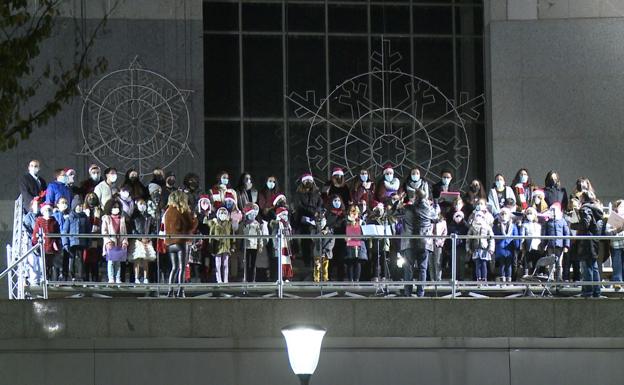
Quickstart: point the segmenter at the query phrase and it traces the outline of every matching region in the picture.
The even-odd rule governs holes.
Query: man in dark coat
[[[28,172],[19,177],[18,184],[22,200],[22,205],[24,213],[30,212],[30,207],[31,201],[43,191],[45,191],[47,187],[46,181],[38,175],[40,168],[40,164],[38,160],[30,160],[28,167]]]
[[[424,197],[424,192],[420,190],[415,191],[414,204],[406,206],[404,210],[403,231],[402,235],[416,235],[423,236],[432,234],[433,226],[437,219],[436,211]],[[404,270],[404,281],[412,281],[414,276],[414,269],[418,269],[418,281],[425,281],[428,267],[428,259],[432,249],[432,238],[423,238],[421,239],[410,239],[408,247],[404,249],[404,254],[405,262],[403,266]],[[424,285],[417,285],[417,297],[424,297]],[[405,296],[411,297],[413,285],[405,285]]]
[[[605,223],[603,218],[604,214],[601,205],[597,200],[593,192],[587,191],[582,193],[581,198],[581,207],[579,210],[579,230],[577,234],[591,236],[596,236],[604,234],[604,229]],[[600,282],[600,278],[598,262],[599,246],[600,241],[594,239],[588,240],[582,239],[579,243],[577,251],[581,262],[584,266],[583,270],[583,281],[587,281]],[[582,286],[582,297],[600,297],[600,284],[591,286],[587,285]]]

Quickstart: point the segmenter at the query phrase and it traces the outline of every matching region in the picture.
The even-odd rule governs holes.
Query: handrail
[[[38,248],[40,247],[39,243],[30,249],[16,260],[9,266],[3,271],[0,274],[0,279],[1,279],[6,276],[9,272],[11,270],[14,268],[25,259]]]

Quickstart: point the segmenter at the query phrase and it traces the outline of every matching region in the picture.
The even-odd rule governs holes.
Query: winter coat
[[[181,235],[194,233],[197,227],[198,223],[197,219],[190,211],[185,213],[180,213],[177,208],[169,205],[164,215],[164,228],[165,234],[172,234]],[[166,238],[164,244],[169,245],[187,242],[187,239],[181,238]]]
[[[424,199],[428,199],[431,195],[430,187],[428,182],[422,178],[417,182],[412,181],[411,178],[404,184],[403,188],[409,198],[412,199],[414,198],[416,189],[418,189],[424,192]]]
[[[94,192],[98,198],[100,203],[100,207],[104,208],[106,204],[112,197],[113,192],[113,188],[106,183],[106,181],[102,181],[94,188]]]
[[[268,235],[268,227],[266,230],[266,234],[263,231],[263,223],[261,223],[256,220],[251,221],[245,220],[242,227],[243,233],[245,235],[257,235],[255,236],[263,235]],[[262,250],[266,241],[265,239],[261,238],[245,238],[245,249]]]
[[[524,238],[522,239],[523,245],[525,251],[534,251],[539,250],[542,243],[541,239],[537,238],[532,238],[543,234],[543,230],[541,224],[537,222],[533,222],[525,221],[520,227],[520,233]]]
[[[488,195],[488,206],[491,212],[494,216],[498,215],[502,207],[498,197],[498,193],[495,188],[491,188]],[[505,188],[503,196],[503,200],[511,198],[515,203],[516,198],[514,193],[511,187],[505,185]]]
[[[260,210],[260,214],[261,218],[268,222],[276,218],[273,206],[273,197],[283,193],[277,189],[277,187],[271,190],[265,187],[259,191],[258,196],[258,203]]]
[[[232,222],[229,220],[221,221],[216,218],[211,219],[208,224],[210,230],[209,235],[233,235]],[[211,252],[213,255],[226,253],[230,253],[234,245],[234,239],[212,239],[211,242]]]
[[[519,249],[520,245],[520,239],[506,238],[501,239],[495,239],[495,258],[508,258],[513,256],[513,251]],[[510,222],[505,225],[500,221],[496,221],[493,228],[493,235],[512,236],[518,236],[519,234],[517,227],[514,223]]]
[[[545,201],[549,207],[556,202],[560,202],[562,210],[565,210],[568,205],[568,195],[566,189],[564,188],[553,186],[545,187],[544,190],[545,197]]]
[[[362,260],[368,260],[365,246],[365,242],[359,237],[355,237],[353,238],[348,238],[346,242],[349,252],[346,254],[345,259],[356,259],[355,247],[358,249],[357,254],[357,259]],[[362,235],[362,230],[359,224],[350,223],[346,225],[346,235],[353,236]]]
[[[61,182],[53,181],[48,186],[46,192],[46,198],[45,202],[52,205],[56,205],[60,198],[66,198],[69,206],[71,205],[72,195],[70,190],[68,186]]]
[[[466,221],[462,220],[461,222],[457,223],[451,219],[450,221],[447,221],[447,234],[449,235],[453,234],[462,235],[466,235],[468,232],[468,225]],[[466,239],[457,239],[456,244],[457,249],[461,248],[465,249]],[[451,249],[452,245],[451,246],[452,241],[448,241],[446,245],[446,249],[449,250]]]
[[[60,243],[58,238],[52,238],[45,236],[47,234],[60,233],[60,228],[57,221],[52,217],[46,219],[42,216],[36,218],[35,223],[33,229],[32,241],[32,245],[36,245],[38,241],[38,233],[40,229],[43,231],[44,237],[44,252],[47,254],[51,254],[55,253],[60,250],[61,250]]]
[[[238,206],[241,210],[242,209],[249,203],[253,203],[257,204],[258,202],[258,190],[252,187],[252,188],[249,192],[249,193],[244,189],[240,190],[237,192],[238,196]]]
[[[477,239],[471,239],[467,240],[466,245],[466,249],[468,253],[473,252],[477,250],[486,250],[492,253],[495,251],[495,244],[494,240],[490,237],[494,235],[492,229],[489,225],[485,224],[481,224],[473,222],[467,234],[470,236],[474,235],[480,237]]]
[[[552,219],[545,222],[542,226],[542,234],[548,236],[570,236],[570,229],[565,219],[561,218],[559,219]],[[563,247],[570,248],[570,239],[552,239],[550,240],[544,240],[543,242],[547,248],[555,248],[553,247],[565,248]]]
[[[156,234],[156,228],[157,228],[155,219],[150,215],[136,211],[135,215],[131,218],[132,228],[132,234],[143,235],[151,235]]]
[[[308,222],[315,221],[316,213],[321,210],[323,206],[323,201],[320,192],[315,188],[309,191],[303,191],[300,187],[295,194],[292,203],[294,210],[294,218],[293,218],[295,226],[301,234],[311,234],[314,226]],[[308,221],[305,220],[307,216]]]
[[[85,234],[90,233],[90,222],[85,213],[80,213],[72,212],[64,222],[62,230],[62,234]],[[79,238],[75,236],[63,237],[63,247],[66,248],[74,246],[87,247],[89,244],[90,238]]]
[[[59,226],[59,232],[62,232],[65,227],[65,224],[69,217],[69,214],[64,214],[59,211],[55,211],[52,215],[55,219],[57,222]],[[61,245],[64,247],[69,244],[69,240],[68,237],[64,236],[62,237],[61,238]]]
[[[103,254],[101,255],[106,255],[107,251],[107,245],[111,242],[113,242],[114,246],[128,246],[128,239],[125,237],[120,237],[120,235],[126,235],[127,233],[126,224],[123,216],[120,215],[119,232],[115,231],[113,224],[112,219],[110,215],[104,215],[101,220],[101,232],[103,236]]]
[[[584,203],[579,210],[579,225],[578,234],[581,235],[595,236],[604,234],[605,228],[605,222],[603,219],[603,212],[602,207],[595,203]],[[599,254],[599,240],[587,240],[583,239],[578,242],[577,254],[582,258],[596,258]]]
[[[352,199],[355,204],[359,204],[361,201],[365,201],[368,208],[372,210],[373,207],[378,203],[375,198],[375,183],[371,181],[369,188],[370,189],[366,189],[361,182],[357,183],[356,184],[351,192]]]
[[[377,183],[375,197],[376,201],[384,203],[395,193],[399,194],[402,192],[401,185],[399,179],[395,177],[391,182],[386,182],[384,178],[383,178]]]
[[[433,230],[434,228],[434,235],[446,236],[448,233],[447,224],[445,220],[441,220],[435,224]],[[434,246],[438,248],[443,248],[446,240],[445,238],[437,238],[435,239],[434,240]]]
[[[38,176],[36,180],[30,173],[26,173],[21,175],[18,181],[20,194],[21,194],[24,212],[28,212],[30,209],[30,204],[33,199],[38,196],[42,191],[46,191],[47,186],[46,181],[42,178]]]
[[[404,217],[402,222],[403,227],[400,235],[417,235],[421,236],[433,234],[433,227],[435,222],[437,222],[437,215],[433,207],[425,200],[421,200],[418,204],[406,206],[403,210]],[[419,239],[401,239],[401,250],[412,249],[421,251],[426,250],[433,251],[433,238],[421,238]]]

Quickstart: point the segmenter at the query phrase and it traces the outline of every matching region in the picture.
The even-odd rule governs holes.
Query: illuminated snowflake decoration
[[[396,174],[401,177],[406,176],[412,168],[420,168],[428,180],[436,183],[442,170],[447,169],[451,170],[460,188],[467,182],[470,158],[470,149],[466,128],[468,122],[478,120],[479,108],[485,102],[483,94],[471,99],[463,92],[457,104],[428,81],[400,70],[402,58],[398,52],[392,52],[389,41],[382,40],[382,52],[374,51],[371,57],[371,71],[353,77],[342,82],[326,97],[317,102],[314,91],[308,91],[303,95],[293,92],[286,98],[295,105],[295,115],[300,118],[306,118],[309,123],[306,154],[310,172],[319,177],[328,176],[332,167],[343,167],[347,181],[357,176],[360,168],[366,168],[375,175],[380,175],[385,164],[390,163],[394,165]]]
[[[96,82],[84,98],[81,116],[81,126],[84,144],[81,154],[92,156],[105,167],[112,166],[124,169],[134,168],[142,175],[150,174],[155,166],[167,167],[174,163],[184,152],[193,155],[188,145],[190,126],[190,117],[187,102],[191,91],[180,89],[164,76],[141,67],[136,57],[127,68],[111,72]]]

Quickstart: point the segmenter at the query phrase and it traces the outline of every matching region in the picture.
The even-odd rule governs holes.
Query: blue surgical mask
[[[226,185],[228,185],[229,181],[229,179],[224,177],[222,177],[221,180],[221,184]]]
[[[448,186],[450,184],[451,178],[445,177],[443,178],[442,179],[442,183],[444,186]]]
[[[332,203],[333,207],[337,209],[341,207],[341,201],[339,200],[336,200],[332,201]]]
[[[496,182],[495,180],[495,185],[497,189],[502,189],[504,186],[504,182],[501,180],[497,180]]]
[[[384,177],[385,181],[390,182],[392,182],[394,178],[393,174],[385,174]]]
[[[229,210],[231,210],[233,208],[234,204],[234,202],[233,202],[229,200],[225,202],[225,207]]]
[[[368,180],[368,174],[360,174],[360,178],[362,182],[367,182]]]
[[[275,186],[275,182],[268,181],[266,184],[267,188],[269,189],[273,189]]]
[[[520,182],[524,184],[528,182],[528,175],[522,175],[520,178]]]
[[[418,182],[420,179],[420,175],[418,174],[411,174],[411,180],[414,182]]]

